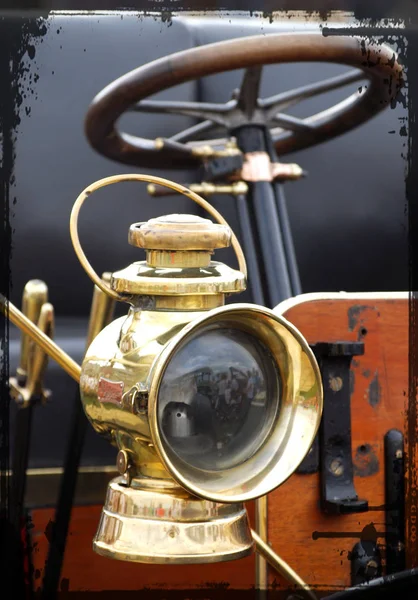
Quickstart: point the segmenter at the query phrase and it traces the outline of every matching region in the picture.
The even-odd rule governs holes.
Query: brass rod
[[[207,182],[203,182],[200,184],[187,184],[186,187],[191,191],[197,194],[201,194],[205,196],[209,195],[220,194],[239,195],[248,193],[248,185],[243,181],[238,181],[228,185],[220,185]],[[178,191],[167,189],[165,187],[153,184],[149,184],[147,187],[148,194],[154,197],[163,197],[176,194]]]
[[[5,299],[3,295],[0,295],[0,304],[3,314],[15,325],[22,331],[29,336],[54,360],[75,380],[79,383],[81,374],[81,367],[75,361],[44,333],[16,307],[9,301]]]
[[[267,531],[268,506],[267,501],[267,496],[259,497],[255,502],[255,529],[257,533],[262,540],[267,541],[268,534]],[[255,563],[255,579],[256,589],[261,590],[268,590],[268,564],[263,556],[259,553],[257,553]]]
[[[308,585],[295,573],[291,567],[272,550],[260,537],[254,530],[251,530],[252,536],[254,540],[257,552],[261,554],[274,569],[286,579],[305,591],[306,595],[312,600],[318,600],[317,597]]]

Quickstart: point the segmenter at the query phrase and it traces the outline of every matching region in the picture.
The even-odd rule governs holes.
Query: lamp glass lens
[[[267,438],[279,409],[280,397],[280,379],[278,369],[268,348],[251,334],[237,329],[217,326],[201,331],[181,346],[169,363],[164,373],[158,396],[158,412],[159,428],[166,448],[194,468],[215,471],[229,469],[241,464],[253,456]]]

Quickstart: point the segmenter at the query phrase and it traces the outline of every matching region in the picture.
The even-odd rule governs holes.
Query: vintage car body
[[[352,363],[351,429],[355,487],[360,498],[367,498],[372,511],[342,517],[323,515],[318,507],[320,477],[317,471],[296,474],[267,498],[264,534],[272,546],[310,586],[327,593],[353,584],[351,555],[358,540],[380,544],[378,527],[385,502],[383,472],[386,459],[382,431],[405,428],[408,331],[408,270],[404,182],[404,157],[406,106],[399,103],[358,128],[317,147],[293,153],[290,158],[308,172],[308,177],[285,187],[304,295],[273,308],[300,329],[310,344],[365,341],[365,354]],[[302,18],[270,23],[252,18],[220,18],[175,17],[168,24],[156,18],[126,13],[119,15],[53,15],[46,20],[46,32],[34,38],[35,56],[22,58],[36,82],[28,90],[16,140],[15,180],[12,190],[17,199],[12,215],[13,237],[11,302],[19,306],[24,284],[35,277],[47,282],[56,317],[55,341],[79,364],[84,356],[92,285],[80,270],[67,232],[72,201],[89,182],[112,174],[133,172],[132,167],[116,164],[94,152],[83,135],[82,122],[93,97],[110,82],[134,68],[168,54],[218,41],[264,33],[318,31],[322,23]],[[91,542],[97,527],[108,481],[116,474],[116,450],[91,429],[87,429],[61,580],[62,590],[112,590],[213,588],[252,589],[255,579],[255,556],[219,565],[165,566],[120,563],[93,554]],[[48,554],[48,524],[52,521],[59,491],[59,478],[66,455],[77,386],[50,360],[45,381],[53,393],[49,402],[34,412],[26,500],[33,526],[31,533],[34,589],[40,588]],[[125,243],[127,221],[144,221],[159,214],[196,211],[187,199],[178,196],[151,200],[145,190],[128,184],[116,192],[100,191],[100,208],[87,206],[79,231],[87,253],[98,272],[116,271],[138,257]],[[341,65],[304,63],[269,67],[261,88],[264,96],[343,72]],[[160,99],[224,102],[242,74],[234,71],[205,77],[161,93]],[[123,115],[123,127],[150,139],[168,135],[195,122],[187,116]],[[209,199],[234,229],[239,229],[233,199],[226,195]],[[199,180],[196,171],[170,172],[168,163],[156,170],[138,169],[189,184]],[[15,371],[19,363],[20,333],[10,328],[10,373]],[[269,588],[286,588],[286,582],[269,570]],[[325,106],[317,97],[305,103],[309,115]],[[326,105],[332,105],[344,97],[339,90],[326,95]],[[233,262],[231,250],[220,250],[220,261]],[[256,526],[255,506],[247,504],[251,523]],[[248,290],[238,298],[239,302],[252,301]],[[299,106],[294,115],[305,116]],[[12,432],[16,410],[12,406]]]

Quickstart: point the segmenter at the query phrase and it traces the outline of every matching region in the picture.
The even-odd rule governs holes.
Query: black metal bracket
[[[321,508],[325,513],[339,515],[368,511],[368,501],[359,499],[354,487],[351,436],[351,392],[350,367],[353,356],[362,355],[364,351],[364,342],[339,342],[337,343],[318,343],[311,346],[320,365],[324,392],[324,410],[319,435],[319,447],[313,449],[313,459],[316,452],[319,458],[321,485]]]
[[[382,576],[382,563],[380,551],[375,540],[361,541],[356,544],[355,545],[351,553],[351,585],[354,586],[367,583],[376,578]]]

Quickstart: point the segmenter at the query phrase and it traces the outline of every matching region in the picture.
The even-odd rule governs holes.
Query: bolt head
[[[122,475],[123,475],[127,472],[129,464],[129,458],[127,452],[124,450],[120,450],[117,456],[117,466],[118,472]]]
[[[330,377],[329,382],[330,389],[334,392],[337,392],[341,390],[343,386],[343,382],[341,378],[339,377]]]
[[[330,469],[333,474],[334,475],[338,477],[342,476],[344,472],[344,468],[342,463],[340,459],[335,459],[331,462]]]

